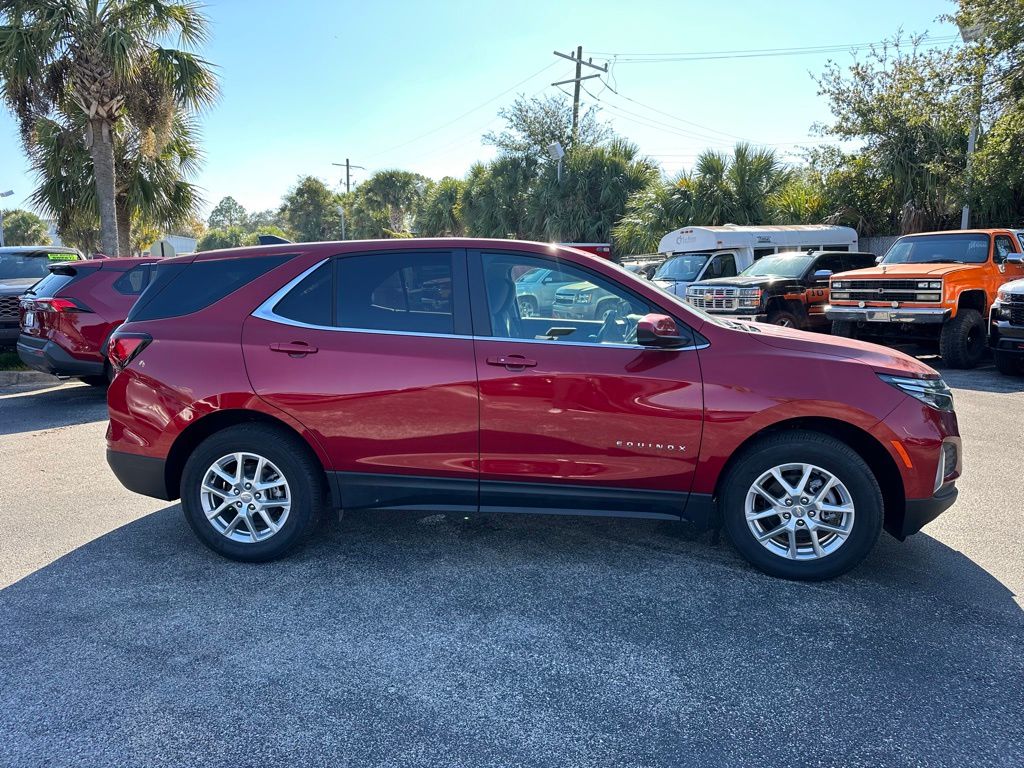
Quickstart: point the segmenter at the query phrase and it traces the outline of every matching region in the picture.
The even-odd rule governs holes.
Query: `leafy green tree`
[[[41,118],[77,107],[86,118],[83,139],[92,159],[96,206],[99,213],[102,250],[108,253],[119,253],[117,224],[115,148],[118,122],[130,115],[144,129],[170,125],[175,107],[198,107],[210,104],[216,96],[216,80],[209,64],[187,49],[205,41],[207,21],[197,5],[190,1],[159,0],[5,0],[0,7],[0,76],[5,100],[18,117],[24,141],[29,144]],[[175,35],[185,48],[166,48],[158,42]]]
[[[249,222],[249,217],[244,207],[234,198],[229,195],[220,200],[212,210],[207,220],[207,226],[211,229],[225,229],[236,226],[246,226]]]
[[[418,234],[422,236],[462,236],[465,231],[462,215],[462,198],[465,186],[463,181],[450,177],[445,177],[437,183],[431,186],[425,196],[422,207],[416,218]]]
[[[562,179],[558,181],[556,169],[549,164],[529,199],[529,231],[537,239],[577,242],[605,242],[610,239],[612,226],[623,216],[630,196],[659,182],[659,173],[652,162],[641,155],[637,146],[622,139],[615,139],[605,145],[576,147],[567,154]]]
[[[299,242],[313,242],[340,239],[341,222],[340,199],[322,181],[312,176],[300,177],[300,179],[285,196],[282,207],[282,216],[288,225],[288,229]]]
[[[266,209],[268,210],[258,211],[249,214],[245,226],[252,231],[257,231],[263,233],[264,228],[276,228],[286,232],[287,228],[287,223],[284,219],[280,209]]]
[[[390,231],[397,234],[410,232],[412,226],[414,213],[419,206],[429,184],[429,179],[413,172],[392,169],[376,172],[357,189],[367,205],[384,213]]]
[[[669,182],[654,183],[632,194],[627,201],[624,213],[613,228],[611,234],[616,253],[623,255],[635,255],[655,253],[664,234],[692,223],[694,207],[694,184],[691,174],[681,173]]]
[[[225,229],[209,229],[196,245],[197,252],[227,248],[234,248],[255,243],[255,236],[238,226],[232,226]]]
[[[46,223],[38,216],[32,212],[21,209],[4,210],[2,214],[4,244],[10,246],[35,245],[49,245],[51,241]]]
[[[201,200],[198,189],[186,179],[198,169],[201,157],[194,122],[185,114],[177,113],[164,137],[156,138],[151,128],[140,128],[128,117],[118,122],[115,164],[117,181],[115,203],[118,214],[118,234],[127,252],[138,253],[142,230],[172,231],[186,225],[198,216]],[[101,248],[96,236],[100,222],[96,196],[92,157],[81,140],[84,116],[75,111],[39,119],[29,153],[30,163],[40,182],[32,194],[33,205],[54,219],[62,239],[88,253]]]
[[[826,196],[819,177],[810,169],[805,169],[801,172],[794,173],[786,184],[767,200],[771,224],[821,224],[828,215]]]
[[[790,174],[772,150],[752,147],[744,142],[735,146],[732,155],[710,150],[703,151],[697,158],[694,170],[694,206],[692,223],[699,225],[723,225],[729,223],[744,225],[764,224],[770,221],[769,200],[789,182]]]
[[[479,237],[518,238],[529,238],[535,236],[529,225],[527,211],[530,195],[538,176],[539,162],[534,156],[507,154],[487,164],[478,163],[472,166],[466,178],[462,201],[462,215],[467,234]]]
[[[499,133],[489,132],[483,136],[482,143],[497,147],[501,154],[536,157],[547,157],[547,147],[554,142],[559,142],[567,151],[572,145],[572,101],[563,95],[556,95],[545,98],[517,98],[512,106],[499,110],[498,115],[506,121],[506,128]],[[593,106],[582,112],[579,119],[579,146],[595,146],[608,142],[615,136],[609,125],[599,120],[597,108]]]

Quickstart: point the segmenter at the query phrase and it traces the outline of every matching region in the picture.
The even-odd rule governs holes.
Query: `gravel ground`
[[[1017,766],[1024,763],[1024,568],[1020,478],[1024,476],[1024,382],[985,371],[951,373],[967,455],[960,500],[952,510],[902,545],[885,536],[864,566],[832,583],[809,585],[772,580],[748,568],[729,547],[676,525],[653,522],[507,516],[480,520],[373,513],[350,515],[290,559],[261,567],[222,561],[194,542],[177,506],[128,494],[103,463],[103,395],[82,385],[0,394],[0,627],[0,765],[19,766],[740,766]]]

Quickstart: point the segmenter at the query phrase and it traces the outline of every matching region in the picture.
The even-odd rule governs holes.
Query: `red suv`
[[[148,284],[155,259],[121,258],[69,262],[49,267],[49,274],[26,291],[20,302],[21,333],[17,342],[18,355],[31,368],[61,376],[78,377],[91,384],[106,386],[113,372],[106,359],[106,343],[112,331],[123,322],[132,306]]]
[[[325,509],[390,509],[462,513],[522,512],[637,517],[722,525],[742,555],[769,574],[802,579],[828,579],[858,564],[872,548],[883,526],[900,539],[916,531],[954,503],[962,451],[950,392],[934,370],[905,355],[873,344],[706,316],[608,261],[569,248],[515,241],[441,239],[279,245],[166,259],[109,345],[116,376],[109,391],[108,463],[125,487],[168,501],[179,497],[188,523],[207,546],[232,559],[259,561],[278,557],[298,543]],[[555,270],[618,299],[598,320],[520,315],[515,281],[534,269]]]

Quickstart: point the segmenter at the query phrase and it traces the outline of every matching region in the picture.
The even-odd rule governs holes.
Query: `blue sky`
[[[530,96],[557,93],[550,83],[572,77],[573,64],[551,55],[583,44],[585,54],[612,63],[612,76],[585,83],[615,130],[636,142],[670,174],[691,164],[695,155],[707,146],[727,148],[738,136],[773,147],[795,159],[801,145],[812,144],[811,125],[830,118],[810,73],[819,73],[828,58],[850,63],[850,52],[643,62],[627,61],[636,54],[737,51],[860,44],[882,40],[900,29],[943,37],[956,35],[956,28],[937,20],[954,6],[945,0],[862,0],[855,4],[798,0],[769,3],[760,0],[704,1],[592,0],[567,2],[467,0],[353,2],[349,0],[213,0],[207,5],[213,35],[203,54],[220,68],[222,98],[202,120],[205,164],[196,178],[210,207],[229,193],[251,210],[274,207],[299,175],[314,174],[336,187],[344,172],[331,164],[350,160],[368,170],[354,172],[355,183],[379,168],[402,167],[436,177],[464,174],[473,161],[492,156],[493,150],[480,144],[481,134],[502,124],[495,113],[519,94]],[[0,113],[0,189],[14,188],[13,205],[22,205],[33,187],[11,116]],[[584,93],[584,106],[596,101]]]

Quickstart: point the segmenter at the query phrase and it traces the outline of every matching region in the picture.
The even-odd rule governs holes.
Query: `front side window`
[[[882,264],[912,264],[967,263],[979,264],[988,261],[989,243],[989,236],[984,234],[935,234],[904,236],[895,242],[885,255]]]
[[[342,328],[432,334],[454,334],[453,285],[452,256],[450,252],[409,252],[386,254],[372,254],[338,258],[336,262],[336,325]]]
[[[836,273],[844,271],[844,257],[839,254],[826,254],[817,258],[812,268],[812,278],[814,271],[823,270],[827,270]]]
[[[515,254],[484,254],[481,258],[491,336],[496,338],[556,342],[612,344],[634,344],[636,337],[636,322],[644,315],[657,310],[622,286],[574,265],[561,262],[550,272],[558,277],[559,287],[555,290],[551,304],[539,305],[524,293],[515,276],[526,266],[542,265],[547,261],[539,257]]]
[[[1007,256],[1015,252],[1012,241],[1008,236],[1002,235],[997,235],[994,242],[995,250],[995,262],[1000,263],[1005,262]]]
[[[737,273],[734,253],[717,255],[712,262],[705,277],[735,277]]]

